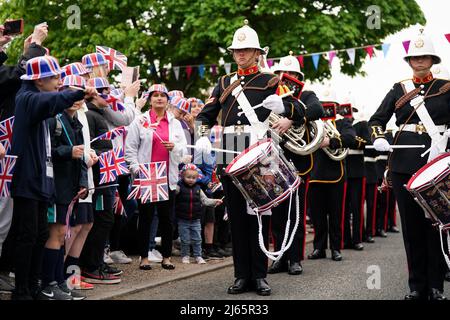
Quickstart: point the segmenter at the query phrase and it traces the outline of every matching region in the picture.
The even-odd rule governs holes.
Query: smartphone
[[[7,21],[3,24],[4,28],[3,35],[13,36],[14,35],[18,35],[23,33],[24,22],[23,19],[19,19],[15,20],[11,20]]]

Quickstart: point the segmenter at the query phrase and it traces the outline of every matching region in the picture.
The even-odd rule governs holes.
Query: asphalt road
[[[303,262],[304,271],[302,275],[292,276],[286,273],[273,275],[269,275],[267,279],[272,288],[272,295],[268,297],[257,296],[254,292],[237,295],[227,295],[226,288],[233,282],[233,268],[229,267],[183,280],[172,282],[162,286],[120,297],[119,299],[148,300],[158,299],[169,300],[223,300],[234,299],[253,300],[262,299],[291,300],[331,300],[393,300],[402,299],[408,291],[406,258],[401,234],[388,233],[388,238],[375,238],[376,242],[372,244],[365,244],[364,251],[342,250],[343,258],[342,262],[336,262],[330,259],[330,251],[327,252],[328,258],[319,260],[307,260]],[[311,252],[313,244],[308,244],[307,253]]]

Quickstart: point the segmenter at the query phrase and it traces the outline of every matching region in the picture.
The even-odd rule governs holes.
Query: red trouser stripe
[[[304,232],[303,235],[303,246],[301,254],[301,260],[304,260],[306,244],[306,226],[307,206],[307,202],[309,183],[310,177],[307,177],[305,184],[304,204],[303,219]]]
[[[375,185],[374,192],[373,202],[372,211],[372,236],[374,236],[376,231],[375,224],[376,226],[376,215],[377,209],[376,211],[377,205],[377,193],[378,195],[377,185]]]
[[[347,186],[347,182],[344,182],[344,187],[342,199],[341,218],[341,249],[345,248],[344,247],[344,224],[345,210],[346,194]]]
[[[388,216],[389,210],[390,192],[390,188],[387,188],[386,197],[386,205],[385,209],[384,224],[384,231],[388,230],[387,229]]]
[[[364,205],[365,201],[366,185],[366,179],[367,178],[363,177],[362,182],[362,190],[360,208],[360,230],[361,242],[363,239],[363,235],[364,217]]]

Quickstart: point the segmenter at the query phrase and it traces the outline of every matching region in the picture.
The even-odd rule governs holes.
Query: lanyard
[[[57,121],[59,121],[60,122],[66,136],[69,142],[70,146],[73,146],[73,144],[69,136],[65,126],[61,118],[61,114],[59,114],[55,117],[57,117]]]

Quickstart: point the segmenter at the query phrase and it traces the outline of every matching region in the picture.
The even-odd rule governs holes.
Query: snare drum
[[[252,145],[235,158],[226,168],[225,173],[230,176],[232,180],[248,202],[251,207],[259,212],[266,211],[277,205],[288,198],[290,194],[298,188],[301,182],[301,178],[296,174],[296,170],[292,163],[288,162],[286,159],[275,146],[272,139],[265,139]]]
[[[412,194],[414,198],[425,211],[425,215],[438,225],[442,225],[444,229],[450,229],[450,153],[446,153],[441,155],[425,165],[414,174],[409,181],[406,187],[408,191]]]

